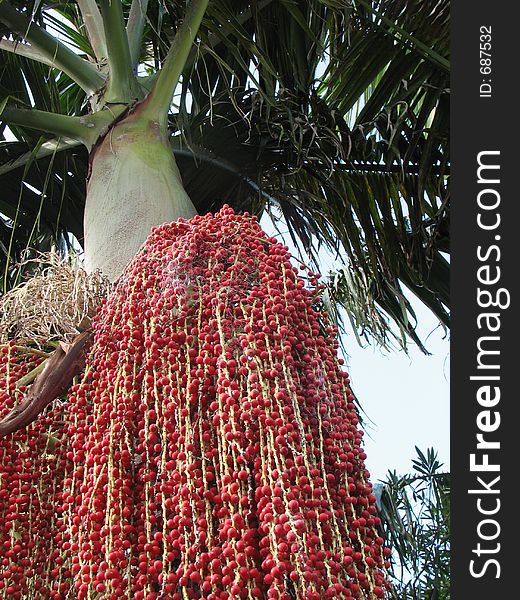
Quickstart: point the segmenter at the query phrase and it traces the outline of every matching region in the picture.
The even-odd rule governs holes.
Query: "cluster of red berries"
[[[58,542],[60,538],[59,517],[55,510],[61,489],[63,473],[60,457],[63,447],[60,443],[62,416],[59,402],[43,414],[30,426],[0,439],[0,597],[12,600],[30,600],[54,598],[65,598],[71,579],[71,571],[67,570]],[[26,388],[23,383],[43,360],[42,354],[29,348],[19,348],[13,342],[0,347],[0,419],[6,417],[13,407],[23,399]]]
[[[62,552],[70,561],[74,594],[79,600],[132,598],[136,600],[235,599],[368,599],[385,597],[384,555],[375,506],[347,373],[342,372],[334,330],[314,308],[315,289],[308,289],[291,264],[288,249],[262,232],[255,218],[224,207],[219,213],[156,227],[94,320],[95,340],[83,381],[72,388],[69,398],[67,470],[59,512],[63,514]]]
[[[94,320],[95,341],[82,381],[72,387],[66,404],[59,400],[27,428],[0,440],[0,597],[16,600],[115,600],[121,598],[160,600],[264,598],[314,600],[333,598],[347,600],[385,597],[384,559],[388,553],[376,529],[379,524],[348,379],[337,356],[336,331],[313,306],[319,278],[310,272],[308,289],[291,264],[287,248],[266,236],[250,215],[237,216],[227,206],[218,213],[156,228]],[[0,349],[0,419],[22,398],[26,388],[19,383],[42,361],[41,354],[9,344]]]

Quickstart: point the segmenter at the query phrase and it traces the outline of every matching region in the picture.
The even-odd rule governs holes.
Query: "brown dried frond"
[[[72,341],[78,334],[90,326],[90,321],[102,298],[108,294],[109,282],[98,273],[88,274],[70,260],[66,260],[51,252],[43,254],[27,262],[35,263],[35,273],[18,286],[0,297],[0,345],[12,339],[30,341],[39,345],[45,345],[54,340]]]

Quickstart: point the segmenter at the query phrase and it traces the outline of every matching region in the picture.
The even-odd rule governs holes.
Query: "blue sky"
[[[365,442],[367,457],[366,463],[374,481],[384,478],[389,469],[402,474],[412,471],[411,460],[416,457],[415,445],[424,451],[430,446],[436,450],[445,470],[449,470],[450,451],[449,440],[450,417],[449,392],[449,340],[431,312],[417,302],[413,304],[419,319],[421,339],[427,339],[426,346],[432,356],[425,356],[415,345],[411,345],[408,356],[402,351],[385,352],[375,347],[360,348],[352,335],[346,337],[345,343],[349,355],[346,359],[352,386],[366,413]]]

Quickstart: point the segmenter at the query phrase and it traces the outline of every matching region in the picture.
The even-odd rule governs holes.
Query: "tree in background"
[[[416,447],[417,459],[413,460],[413,472],[400,477],[395,472],[389,472],[387,479],[382,483],[374,484],[375,492],[378,497],[378,510],[383,522],[382,526],[383,534],[393,552],[392,566],[391,571],[396,597],[402,600],[448,600],[450,596],[450,474],[442,470],[442,464],[438,462],[436,452],[430,448],[425,455]]]

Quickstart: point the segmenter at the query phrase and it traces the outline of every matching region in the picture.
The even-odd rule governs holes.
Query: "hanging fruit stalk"
[[[0,597],[12,600],[30,600],[54,598],[65,598],[71,579],[71,572],[65,565],[62,557],[59,516],[56,511],[57,501],[61,499],[64,463],[62,453],[67,449],[61,442],[63,423],[63,403],[54,403],[28,427],[6,435],[0,439]],[[5,419],[23,400],[27,388],[19,383],[46,360],[44,353],[35,353],[29,348],[20,348],[13,342],[0,347],[0,419]]]
[[[70,464],[63,496],[64,527],[62,551],[70,557],[77,599],[124,598],[139,600],[200,598],[361,599],[385,596],[383,540],[377,534],[378,519],[348,377],[336,355],[335,332],[313,308],[313,290],[307,289],[292,266],[287,248],[264,235],[253,216],[237,216],[226,206],[216,215],[198,216],[157,227],[122,276],[93,323],[95,339],[83,382],[72,387],[68,407],[68,443]]]
[[[6,416],[0,417],[0,439],[7,435],[25,427],[34,421],[43,410],[54,400],[66,392],[75,376],[81,373],[85,365],[85,359],[92,340],[92,333],[89,329],[77,336],[71,345],[61,342],[55,351],[22,378],[16,382],[16,389],[26,389],[26,382],[31,384],[27,393],[20,402],[15,403],[11,410]]]

